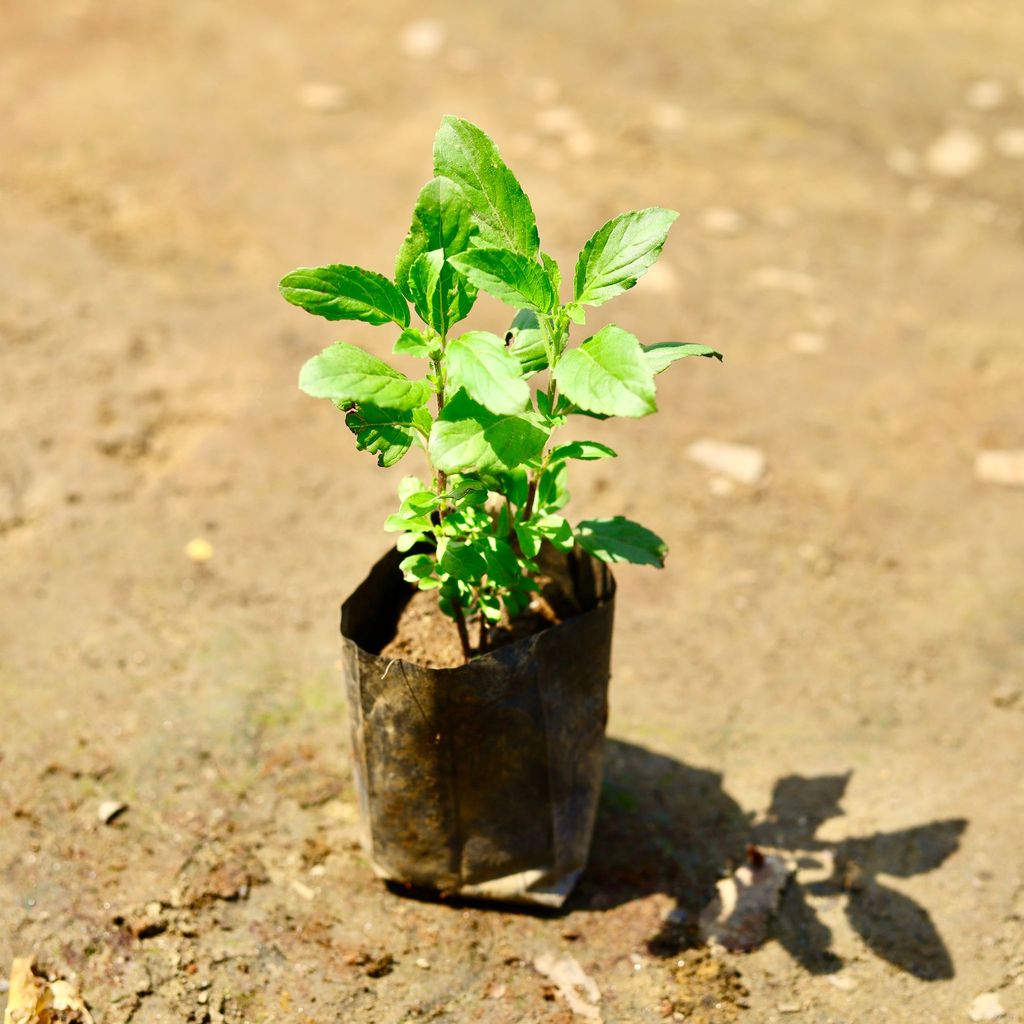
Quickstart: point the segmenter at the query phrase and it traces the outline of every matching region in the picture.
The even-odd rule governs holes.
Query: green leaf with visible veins
[[[434,304],[436,316],[446,328],[467,316],[475,300],[476,289],[447,264],[448,259],[469,247],[477,232],[466,197],[456,182],[444,177],[435,177],[423,187],[417,199],[411,226],[396,259],[395,274],[399,289],[411,300],[416,302],[409,276],[413,266],[425,253],[440,252],[443,259],[439,272],[440,297]],[[436,325],[418,308],[421,317],[437,329]]]
[[[516,467],[540,454],[549,434],[537,414],[528,411],[513,415],[501,415],[493,413],[474,401],[461,389],[446,404],[434,423],[430,433],[429,452],[433,467],[446,473],[509,469]]]
[[[659,374],[666,369],[675,361],[682,358],[693,356],[716,358],[722,362],[723,358],[721,353],[708,346],[690,343],[667,342],[651,345],[643,346],[645,359],[655,374]]]
[[[404,328],[409,325],[409,311],[402,294],[394,284],[381,274],[353,266],[336,264],[314,268],[299,268],[286,275],[280,283],[281,294],[289,302],[329,320],[357,320],[376,325],[393,322]]]
[[[549,463],[566,459],[573,459],[589,461],[617,457],[617,453],[609,447],[599,442],[582,440],[565,443],[552,449],[548,456]]]
[[[577,348],[565,352],[554,369],[554,377],[560,389],[569,400],[581,409],[604,415],[632,417],[641,417],[656,411],[654,375],[644,356],[643,348],[634,336],[614,325],[608,325]]]
[[[579,523],[575,532],[577,542],[589,553],[606,562],[625,562],[663,567],[668,548],[663,540],[651,531],[637,523],[622,516],[615,517],[589,520]]]
[[[547,275],[556,298],[556,303],[561,284],[561,273],[559,265],[555,259],[545,252],[541,251],[540,256],[543,267]]]
[[[521,365],[524,375],[528,377],[548,367],[548,355],[543,333],[536,315],[532,310],[524,309],[517,313],[506,335],[506,342],[511,345],[511,352]]]
[[[396,340],[392,348],[393,354],[404,354],[423,358],[430,357],[431,347],[426,336],[420,331],[414,328],[407,328]]]
[[[575,271],[574,296],[577,301],[596,306],[634,286],[638,280],[656,261],[666,240],[669,229],[679,215],[674,211],[654,207],[623,214],[604,224],[587,243],[580,254]]]
[[[451,258],[453,265],[478,288],[509,305],[544,313],[552,311],[557,303],[557,298],[546,271],[532,259],[504,248],[474,248]]]
[[[467,582],[476,582],[486,573],[487,568],[483,555],[466,542],[449,541],[438,561],[438,566],[441,571]]]
[[[501,158],[495,145],[480,128],[468,121],[451,116],[445,116],[439,128],[434,141],[434,169],[436,174],[448,176],[459,184],[472,206],[479,231],[480,244],[509,249],[532,259],[538,255],[539,241],[534,213],[530,201],[517,180]]]
[[[448,384],[454,389],[463,387],[470,397],[494,413],[516,413],[526,409],[530,400],[530,388],[523,378],[519,361],[507,350],[501,338],[487,332],[473,331],[462,335],[448,343],[444,356]]]
[[[331,399],[337,403],[368,403],[387,409],[413,410],[425,405],[430,395],[429,385],[422,381],[413,381],[375,357],[354,345],[339,341],[311,359],[301,368],[299,379],[299,388],[311,396]]]
[[[424,434],[429,434],[431,419],[428,411],[423,407],[415,410],[383,409],[369,403],[362,403],[346,411],[346,425],[355,435],[358,449],[368,451],[377,456],[378,465],[386,468],[394,465],[406,454],[414,442],[417,428]]]
[[[445,298],[442,286],[442,275],[444,268],[444,253],[439,249],[420,254],[409,269],[408,282],[409,293],[418,314],[425,323],[429,324],[442,335],[447,331],[447,319],[445,313]]]

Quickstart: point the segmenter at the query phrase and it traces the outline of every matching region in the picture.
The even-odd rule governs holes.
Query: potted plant
[[[667,547],[654,532],[620,515],[571,523],[565,515],[569,463],[616,457],[599,441],[556,439],[570,417],[642,417],[656,411],[655,378],[681,357],[721,355],[705,346],[672,342],[647,346],[614,324],[571,346],[570,329],[586,321],[586,311],[633,287],[659,256],[676,213],[656,207],[622,214],[600,227],[580,252],[567,302],[557,262],[541,249],[531,202],[485,132],[463,119],[445,117],[434,139],[434,176],[419,193],[410,229],[397,255],[394,278],[346,264],[294,270],[280,282],[286,300],[328,320],[356,320],[391,327],[394,352],[424,360],[424,375],[412,378],[359,347],[340,340],[302,366],[299,387],[339,407],[359,449],[373,453],[381,467],[392,468],[415,446],[426,454],[427,478],[405,476],[398,485],[399,507],[383,524],[397,540],[341,609],[355,779],[366,850],[377,874],[392,881],[468,895],[560,905],[585,864],[599,795],[615,584],[606,563],[631,562],[662,567]],[[510,327],[500,333],[457,330],[482,291],[513,308]],[[411,326],[410,304],[421,325]]]

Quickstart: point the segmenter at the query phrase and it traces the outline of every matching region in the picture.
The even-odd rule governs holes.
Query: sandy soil
[[[995,992],[1009,1021],[1024,1020],[1024,695],[1024,510],[1024,493],[975,481],[975,452],[1024,445],[1022,174],[1024,7],[991,0],[835,0],[433,5],[446,37],[402,32],[424,12],[416,3],[7,1],[0,23],[0,382],[0,821],[0,970],[26,952],[79,985],[100,1022],[570,1021],[572,1011],[530,964],[538,954],[570,952],[599,986],[604,1021],[963,1021],[978,994]],[[387,543],[379,530],[397,479],[356,452],[336,413],[295,390],[299,363],[336,338],[389,348],[372,330],[317,321],[280,301],[275,281],[292,266],[342,260],[387,270],[405,230],[439,116],[451,110],[486,125],[532,194],[547,248],[567,262],[598,223],[623,209],[659,203],[682,211],[663,262],[612,314],[646,340],[703,340],[727,352],[726,364],[683,364],[664,379],[660,419],[601,427],[622,458],[576,471],[576,514],[631,514],[665,535],[673,551],[665,572],[621,571],[608,775],[591,868],[566,914],[552,918],[402,900],[372,879],[357,846],[338,665],[337,605]],[[749,839],[789,849],[803,865],[769,941],[754,954],[717,959],[687,945],[694,914]],[[685,446],[702,435],[757,445],[769,461],[763,481],[730,488],[685,457]],[[195,537],[213,545],[209,562],[192,564],[183,549]],[[108,825],[97,814],[108,799],[128,804]],[[496,306],[481,302],[473,324],[491,325]]]

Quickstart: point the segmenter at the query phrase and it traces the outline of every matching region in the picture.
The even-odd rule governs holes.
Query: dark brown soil
[[[456,625],[441,611],[436,591],[416,591],[400,616],[395,636],[381,651],[381,657],[400,659],[431,668],[453,668],[465,663]],[[513,621],[510,628],[493,628],[488,632],[485,650],[494,650],[547,628],[553,622],[536,611],[530,610]],[[468,625],[475,655],[480,653],[479,624],[471,621]]]

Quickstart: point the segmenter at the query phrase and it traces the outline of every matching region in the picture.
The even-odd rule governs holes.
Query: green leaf
[[[416,303],[417,299],[410,277],[413,266],[425,253],[441,253],[441,262],[437,269],[439,280],[429,291],[439,290],[439,295],[432,299],[430,316],[423,315],[428,311],[417,303],[417,309],[422,319],[438,329],[435,319],[443,325],[442,335],[453,324],[464,318],[471,309],[476,296],[476,288],[462,278],[447,262],[450,257],[467,249],[477,232],[466,198],[456,183],[445,177],[435,177],[423,187],[418,196],[410,229],[396,259],[395,275],[398,286],[405,296]],[[417,288],[421,303],[424,298],[422,278]]]
[[[528,377],[548,367],[548,356],[546,343],[535,312],[527,308],[518,311],[506,335],[506,342],[511,344],[511,352],[521,365],[524,375]]]
[[[394,284],[381,274],[353,266],[335,264],[316,268],[299,268],[286,275],[280,283],[281,293],[288,302],[329,320],[357,320],[376,325],[393,322],[404,328],[409,324],[409,312],[405,300]]]
[[[495,145],[482,130],[470,122],[448,115],[442,121],[434,141],[434,174],[447,176],[458,183],[472,206],[481,244],[508,249],[532,259],[536,257],[539,247],[539,239],[531,203],[513,174],[502,160]]]
[[[606,562],[625,562],[663,567],[667,551],[667,547],[662,539],[652,532],[639,524],[622,516],[589,520],[580,523],[575,530],[577,541],[587,552]]]
[[[537,508],[549,512],[555,511],[565,506],[570,501],[570,495],[568,489],[568,468],[564,460],[547,467],[541,475],[537,488],[536,499]]]
[[[361,403],[346,411],[346,424],[355,436],[358,449],[368,451],[377,456],[378,465],[386,468],[394,465],[406,454],[415,441],[416,419],[419,413],[426,413],[425,409],[413,410],[383,409],[369,403]],[[429,431],[429,413],[425,423],[419,423]]]
[[[693,356],[700,356],[714,358],[723,361],[722,353],[708,346],[690,343],[665,342],[653,345],[643,346],[644,356],[653,373],[659,374],[675,361],[682,358]]]
[[[456,338],[447,345],[444,357],[448,383],[453,388],[463,387],[472,399],[496,413],[516,413],[526,409],[530,400],[530,389],[523,377],[519,362],[507,349],[500,338],[487,332],[473,331]]]
[[[408,278],[408,290],[417,312],[421,319],[443,335],[447,329],[447,321],[445,305],[445,295],[442,288],[442,273],[444,269],[444,253],[439,249],[424,253],[417,257],[410,268]]]
[[[564,311],[569,320],[578,325],[584,325],[586,318],[586,313],[584,307],[578,302],[568,303],[564,308]]]
[[[559,460],[570,459],[589,461],[617,457],[617,453],[609,447],[598,442],[584,440],[565,443],[552,449],[548,456],[549,463],[553,463]]]
[[[556,305],[561,283],[561,272],[557,261],[547,253],[541,251],[540,256],[543,267],[547,275],[556,298]]]
[[[577,301],[596,306],[634,286],[638,280],[656,261],[666,240],[669,229],[679,215],[674,211],[654,207],[623,214],[604,224],[587,243],[580,254],[575,271],[574,296]]]
[[[554,377],[563,394],[580,409],[603,415],[640,417],[656,411],[654,375],[644,356],[643,348],[633,335],[613,325],[607,325],[577,348],[565,352],[554,369]]]
[[[393,354],[403,354],[423,358],[431,357],[432,347],[430,340],[420,331],[414,328],[407,328],[396,340],[392,348]]]
[[[413,494],[428,490],[427,486],[417,477],[413,475],[409,475],[402,478],[399,482],[397,490],[398,496],[400,501],[404,501]]]
[[[558,551],[567,551],[574,546],[574,536],[571,526],[563,516],[555,514],[547,514],[539,517],[530,524],[539,535],[550,542]]]
[[[453,265],[478,288],[509,305],[546,313],[552,311],[557,304],[557,297],[543,268],[530,258],[504,248],[475,248],[450,258]]]
[[[461,388],[446,404],[434,423],[430,434],[429,449],[431,461],[435,468],[444,472],[462,472],[509,469],[537,456],[543,449],[549,435],[536,413],[524,412],[514,415],[502,415],[493,413],[471,399]]]
[[[300,371],[299,388],[313,397],[329,398],[339,403],[369,403],[380,408],[412,410],[425,405],[431,391],[425,382],[411,380],[385,363],[356,346],[343,342],[337,342],[307,362]]]
[[[417,544],[426,540],[425,534],[417,532],[407,532],[399,535],[396,540],[396,549],[400,552],[407,552]]]
[[[515,532],[520,544],[520,547],[526,557],[531,558],[535,557],[539,552],[542,540],[539,534],[533,529],[531,524],[524,524],[520,523],[515,525]]]
[[[444,572],[465,582],[475,582],[481,579],[487,571],[487,566],[482,554],[465,541],[450,541],[444,548],[438,560],[438,567]]]
[[[408,556],[399,563],[399,568],[406,580],[413,583],[417,582],[431,575],[434,571],[435,561],[431,555],[424,553],[420,553]]]
[[[522,572],[517,558],[512,548],[505,540],[491,536],[484,537],[485,546],[482,552],[489,580],[501,587],[509,587],[514,585],[522,578]]]

